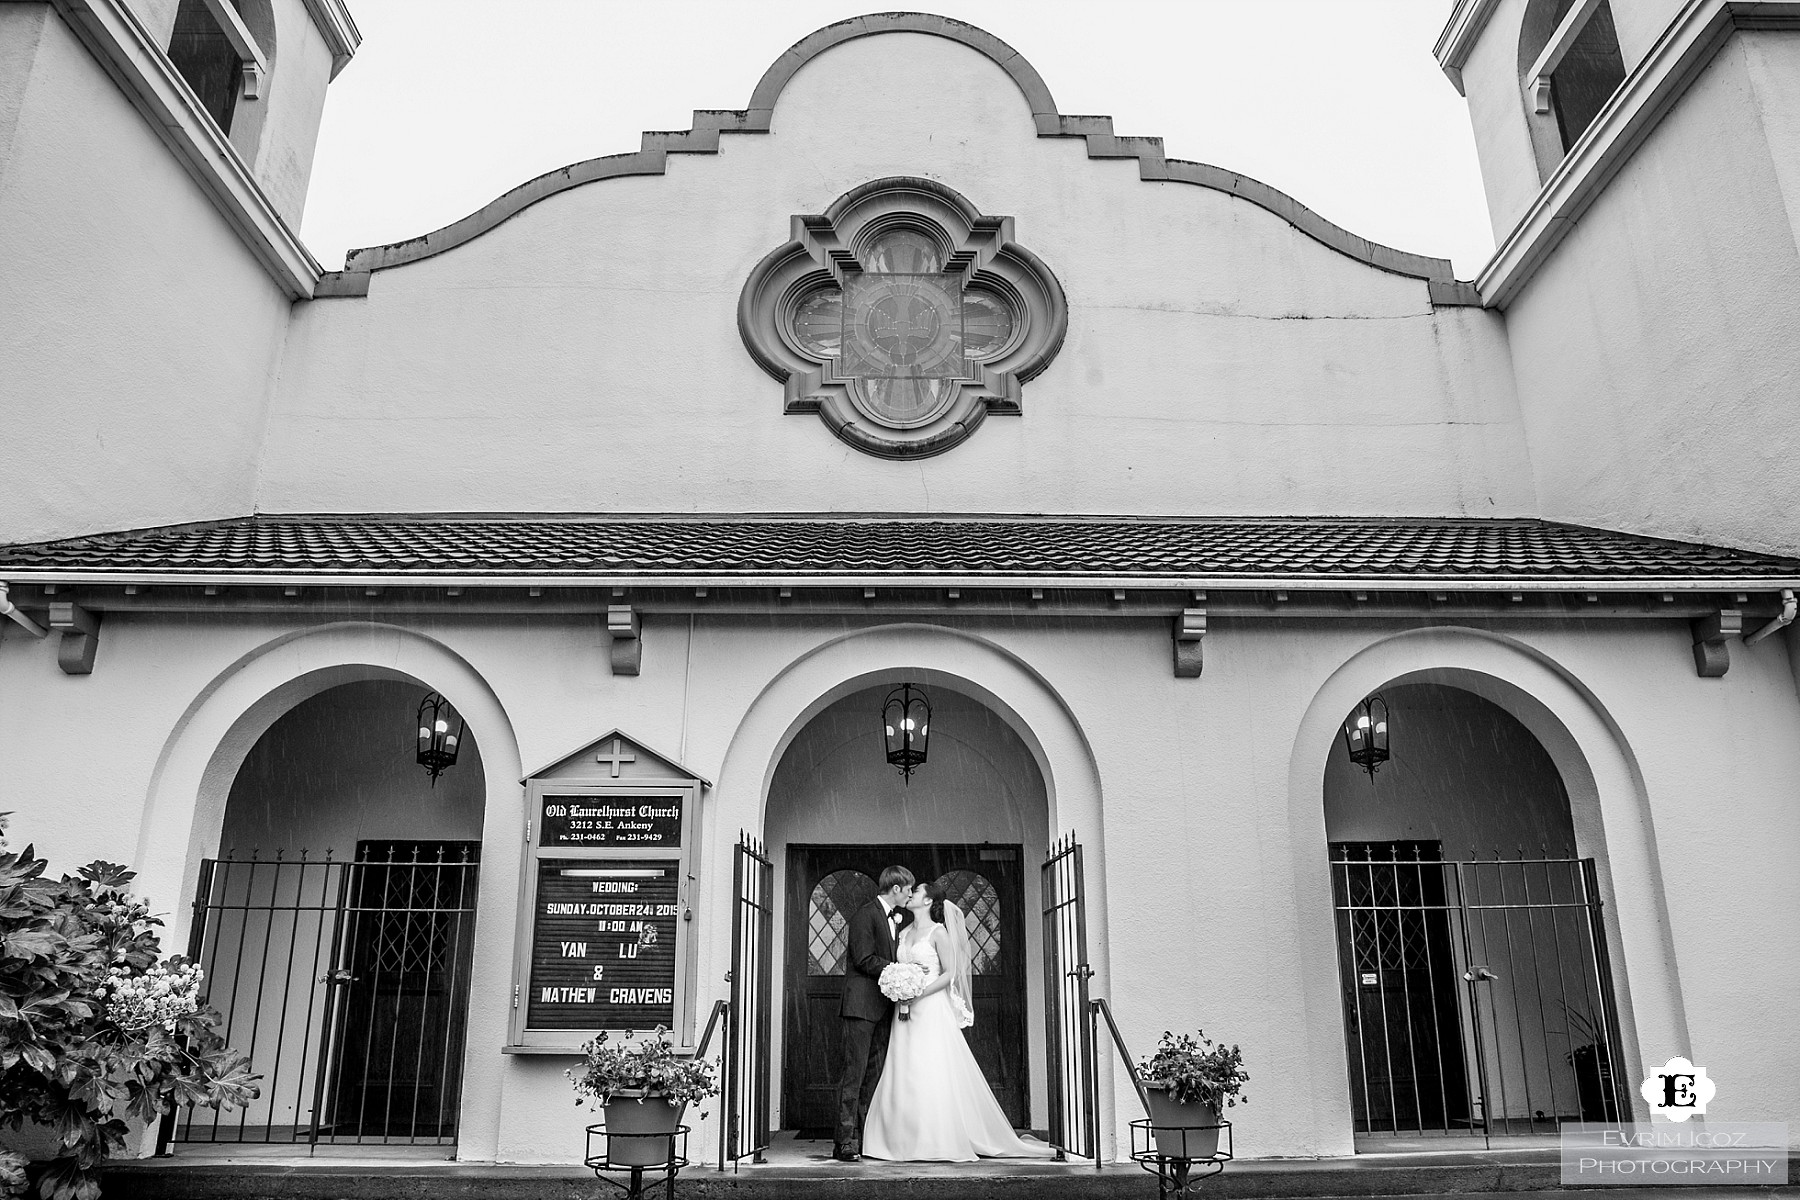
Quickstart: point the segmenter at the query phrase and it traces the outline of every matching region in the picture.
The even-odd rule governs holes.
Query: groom
[[[846,1162],[860,1162],[862,1126],[884,1065],[892,1021],[893,1003],[881,993],[878,980],[884,968],[895,961],[897,934],[911,916],[903,906],[915,883],[912,873],[903,866],[885,867],[878,880],[879,895],[856,911],[850,920],[847,971],[840,1007],[844,1061],[841,1079],[833,1159]]]

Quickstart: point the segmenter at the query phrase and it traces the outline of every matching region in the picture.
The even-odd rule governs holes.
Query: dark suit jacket
[[[849,923],[849,947],[845,984],[840,1005],[841,1017],[877,1021],[889,1016],[893,1003],[881,993],[878,982],[881,971],[895,960],[896,947],[893,924],[885,914],[879,899],[870,901],[854,913]]]

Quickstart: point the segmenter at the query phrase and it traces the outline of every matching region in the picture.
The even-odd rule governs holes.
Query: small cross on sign
[[[622,763],[635,762],[635,755],[622,752],[622,739],[615,738],[610,752],[602,751],[596,755],[596,761],[610,764],[611,770],[611,777],[616,778],[620,776],[620,767]]]

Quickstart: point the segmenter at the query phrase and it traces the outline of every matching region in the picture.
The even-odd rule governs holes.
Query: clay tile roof
[[[351,579],[466,578],[876,581],[913,576],[971,579],[1051,579],[1072,584],[1118,582],[1300,587],[1348,582],[1402,586],[1499,584],[1723,587],[1792,586],[1800,577],[1800,560],[1537,520],[1354,518],[1181,518],[1008,516],[260,515],[209,523],[105,533],[44,543],[0,545],[0,578],[214,577]]]

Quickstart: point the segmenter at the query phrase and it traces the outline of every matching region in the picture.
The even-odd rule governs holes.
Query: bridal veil
[[[962,1028],[969,1028],[974,1022],[972,983],[972,958],[966,917],[958,905],[946,899],[943,905],[945,914],[944,925],[951,952],[951,961],[944,966],[953,978],[949,989],[959,1013],[958,1020]]]

